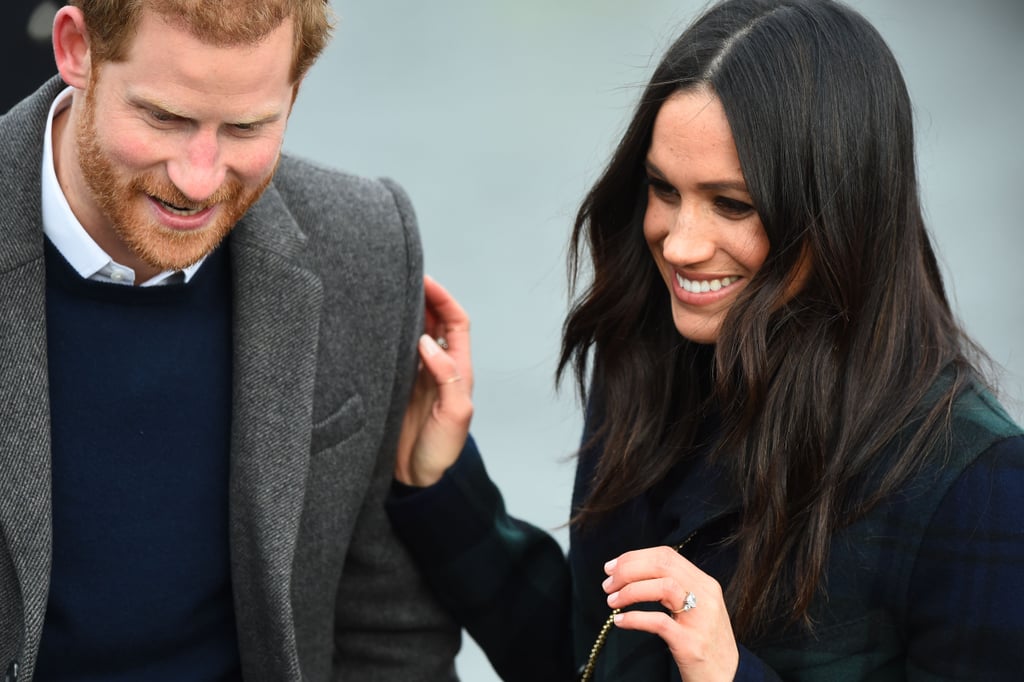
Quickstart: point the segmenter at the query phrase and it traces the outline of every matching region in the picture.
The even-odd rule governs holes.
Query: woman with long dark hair
[[[982,357],[951,313],[919,204],[910,101],[899,68],[879,33],[861,15],[832,0],[729,0],[711,7],[671,46],[654,73],[612,160],[581,206],[572,232],[570,274],[578,296],[564,326],[559,376],[571,369],[588,410],[575,487],[568,562],[549,535],[509,517],[467,431],[472,411],[468,317],[442,287],[427,280],[427,331],[421,342],[423,369],[400,446],[391,518],[440,598],[468,629],[506,680],[633,679],[1016,679],[1024,667],[1024,436],[991,395],[978,365]]]

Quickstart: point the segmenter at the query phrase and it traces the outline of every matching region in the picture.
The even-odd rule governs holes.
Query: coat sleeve
[[[1024,435],[1002,440],[986,450],[963,472],[945,496],[929,524],[914,568],[907,609],[908,650],[907,671],[908,680],[959,679],[1019,679],[1024,667],[1024,519]]]
[[[387,507],[395,531],[408,548],[440,601],[482,648],[497,673],[507,682],[567,681],[573,679],[570,633],[570,583],[567,562],[558,543],[548,533],[508,515],[499,491],[487,474],[475,443],[470,436],[458,460],[435,485],[425,488],[412,488],[395,483]]]
[[[781,682],[781,678],[760,659],[744,646],[738,644],[739,658],[739,662],[736,674],[734,678],[734,682]]]
[[[385,424],[370,483],[345,560],[336,603],[334,646],[334,679],[373,682],[447,682],[457,680],[453,661],[460,645],[460,628],[437,602],[411,558],[392,531],[385,512],[385,501],[393,475],[398,436],[417,367],[416,342],[422,330],[422,255],[413,209],[404,191],[391,181],[384,180],[401,220],[405,244],[404,276],[402,302],[401,337]],[[397,265],[402,262],[397,252],[391,260]]]

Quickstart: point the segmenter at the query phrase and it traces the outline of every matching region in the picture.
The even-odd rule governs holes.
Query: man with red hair
[[[0,119],[3,225],[0,229],[0,572],[0,664],[10,680],[450,680],[459,632],[435,603],[388,527],[382,503],[391,479],[398,430],[416,366],[415,342],[422,325],[422,258],[414,216],[406,195],[393,182],[354,178],[281,154],[285,128],[300,82],[329,39],[330,17],[326,0],[76,0],[58,11],[52,29],[58,75]]]

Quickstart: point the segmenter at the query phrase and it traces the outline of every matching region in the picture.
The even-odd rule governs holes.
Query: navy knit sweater
[[[139,681],[226,680],[240,678],[229,564],[228,487],[231,398],[231,302],[229,265],[226,246],[212,254],[190,283],[145,288],[82,280],[51,244],[47,243],[47,320],[52,440],[53,560],[49,599],[36,676],[37,680],[128,680]]]

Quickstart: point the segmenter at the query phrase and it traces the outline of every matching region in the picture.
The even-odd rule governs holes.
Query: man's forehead
[[[169,27],[161,16],[142,17],[132,44],[122,59],[97,65],[93,75],[98,83],[100,73],[109,74],[112,90],[130,106],[159,110],[183,118],[222,123],[245,123],[268,122],[287,116],[294,96],[294,85],[291,81],[291,33],[279,31],[255,46],[220,47],[206,44],[184,29]]]
[[[258,44],[284,25],[294,28],[294,16],[289,3],[246,0],[239,2],[220,0],[216,2],[188,2],[160,0],[147,5],[143,4],[139,17],[149,16],[157,19],[165,26],[188,34],[200,42],[215,47],[232,47]]]

